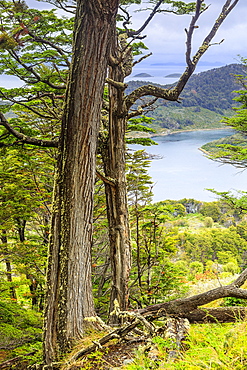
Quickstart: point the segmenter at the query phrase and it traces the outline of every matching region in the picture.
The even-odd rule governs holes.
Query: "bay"
[[[158,145],[150,147],[144,147],[147,152],[161,157],[161,159],[156,159],[152,161],[149,173],[154,183],[153,191],[154,195],[153,201],[155,202],[167,199],[178,200],[184,198],[193,198],[202,201],[211,201],[216,200],[216,196],[206,189],[213,188],[217,191],[233,191],[238,190],[247,191],[247,172],[228,164],[223,165],[219,163],[206,158],[202,151],[198,150],[202,145],[213,140],[232,135],[235,131],[226,129],[220,130],[205,130],[176,133],[165,136],[159,136],[152,138]],[[131,145],[132,149],[137,150],[144,148],[138,145]]]

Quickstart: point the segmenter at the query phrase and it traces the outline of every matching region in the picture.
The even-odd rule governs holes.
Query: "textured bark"
[[[75,19],[73,56],[66,95],[65,106],[59,149],[58,163],[55,184],[48,267],[47,300],[45,315],[44,350],[45,363],[49,364],[57,358],[60,352],[66,351],[70,345],[72,340],[79,338],[83,334],[84,322],[85,317],[94,315],[94,309],[91,282],[91,257],[93,195],[97,138],[98,134],[104,85],[112,38],[115,27],[116,14],[118,6],[118,0],[82,0],[77,3],[77,10]]]
[[[125,86],[123,82],[126,75],[130,73],[132,64],[131,51],[126,45],[124,36],[118,41],[116,35],[114,35],[115,43],[113,58],[117,62],[110,65],[108,78],[109,86],[109,107],[108,136],[107,143],[102,146],[102,157],[104,165],[105,176],[113,180],[105,184],[107,208],[107,213],[109,228],[110,254],[112,273],[112,285],[110,303],[110,313],[114,308],[114,301],[117,300],[121,311],[127,310],[128,302],[128,286],[129,274],[131,266],[131,252],[129,222],[128,213],[127,194],[125,169],[126,165],[125,152],[126,154],[125,136],[128,112],[125,105],[124,96],[124,92]],[[118,318],[114,315],[110,315],[110,323],[118,323]]]
[[[235,322],[241,320],[243,320],[246,316],[247,312],[247,308],[245,307],[219,307],[215,308],[211,308],[197,309],[191,312],[190,312],[180,315],[180,317],[188,319],[190,323],[215,323],[219,322],[222,323],[231,322]]]

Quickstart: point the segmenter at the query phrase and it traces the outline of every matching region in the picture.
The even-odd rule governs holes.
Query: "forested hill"
[[[213,69],[193,75],[188,82],[180,98],[181,103],[163,101],[159,98],[158,105],[155,111],[147,114],[153,117],[159,126],[171,129],[183,129],[189,126],[196,126],[191,128],[201,128],[218,127],[223,115],[229,114],[232,107],[236,106],[236,102],[232,100],[235,95],[232,91],[240,89],[240,85],[236,83],[234,75],[239,74],[243,74],[243,67],[239,64],[233,64],[222,67]],[[129,81],[126,92],[128,93],[134,89],[148,83],[143,81]],[[162,87],[168,87],[168,85],[162,85]]]

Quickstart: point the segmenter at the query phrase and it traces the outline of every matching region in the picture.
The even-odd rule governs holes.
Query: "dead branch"
[[[220,298],[226,297],[247,298],[247,290],[240,288],[247,279],[247,269],[245,269],[234,282],[226,286],[222,286],[206,292],[188,298],[172,300],[172,301],[154,305],[141,309],[130,312],[117,310],[117,306],[115,307],[117,315],[123,318],[128,318],[131,323],[128,322],[119,328],[112,331],[88,347],[77,352],[69,361],[68,365],[82,357],[102,347],[103,345],[116,338],[121,340],[140,324],[143,324],[149,335],[153,336],[159,332],[159,328],[149,322],[162,317],[175,319],[166,322],[172,322],[174,338],[176,338],[177,347],[181,346],[182,339],[187,335],[188,327],[186,319],[192,322],[232,322],[244,318],[247,311],[247,309],[242,307],[227,307],[198,309],[198,307]],[[171,357],[176,355],[171,353]]]
[[[170,349],[168,353],[168,356],[167,361],[169,361],[173,359],[178,357],[180,350],[183,349],[183,343],[188,335],[190,325],[188,320],[183,318],[173,319],[175,318],[169,318],[167,321],[166,326],[167,328],[165,333],[165,337],[171,339],[173,344],[175,344],[174,348]]]
[[[96,169],[96,173],[97,177],[105,183],[108,184],[113,187],[117,184],[115,184],[115,179],[108,177],[105,176],[97,170]]]
[[[106,82],[111,85],[118,89],[123,90],[125,90],[127,88],[127,84],[121,82],[115,81],[110,78],[106,78]]]
[[[145,59],[152,55],[152,52],[149,53],[143,56],[137,60],[133,62],[132,67],[133,67],[137,64],[141,62]]]
[[[154,103],[159,99],[157,98],[155,98],[151,100],[139,106],[138,106],[137,110],[136,110],[129,112],[128,117],[128,119],[144,114],[144,112],[151,111],[155,109]]]
[[[139,321],[135,320],[131,323],[129,323],[125,324],[119,328],[114,330],[100,339],[96,342],[95,342],[90,346],[77,352],[70,360],[69,363],[76,361],[80,358],[100,348],[105,344],[114,339],[119,338],[123,338],[138,325]]]
[[[197,0],[195,13],[191,20],[189,28],[186,32],[187,37],[186,44],[186,62],[187,66],[184,72],[181,76],[175,87],[171,89],[158,88],[154,86],[150,85],[143,86],[138,88],[133,91],[125,98],[128,109],[140,98],[147,95],[152,95],[156,97],[171,101],[177,101],[179,96],[183,90],[187,82],[193,73],[199,61],[204,54],[212,44],[210,44],[213,38],[216,34],[220,26],[228,15],[237,4],[239,0],[231,1],[232,0],[227,0],[223,6],[221,11],[218,17],[214,23],[210,31],[193,57],[191,58],[192,41],[192,37],[196,29],[195,25],[200,16],[202,12],[202,0]]]
[[[140,28],[136,31],[131,31],[126,29],[129,38],[130,37],[136,37],[140,35],[141,33],[147,26],[153,18],[160,6],[162,5],[163,1],[164,0],[159,0],[146,20]]]

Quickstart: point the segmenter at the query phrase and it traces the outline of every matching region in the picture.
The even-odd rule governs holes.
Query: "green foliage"
[[[133,43],[131,44],[132,50],[133,57],[134,56],[142,54],[142,50],[148,50],[148,48],[143,42],[139,42],[137,43]]]
[[[37,351],[36,355],[31,358],[31,363],[40,360],[42,343],[42,324],[43,324],[41,315],[29,309],[26,309],[17,304],[10,301],[2,300],[0,302],[0,315],[1,319],[0,330],[1,331],[0,344],[2,350],[9,350],[6,354],[8,359],[26,353],[27,353],[33,350]]]
[[[202,148],[205,152],[209,158],[220,162],[227,163],[234,165],[239,168],[245,168],[246,166],[247,150],[247,146],[245,137],[242,133],[238,133],[228,137],[213,141],[202,146]]]
[[[237,74],[235,74],[235,78],[241,87],[241,90],[235,90],[234,93],[238,95],[233,99],[238,102],[238,106],[234,108],[235,114],[228,117],[224,117],[223,122],[228,126],[232,128],[237,131],[237,134],[231,137],[224,140],[212,142],[203,147],[207,151],[210,158],[224,163],[229,163],[237,167],[245,168],[247,161],[247,153],[246,140],[245,136],[247,131],[247,83],[246,72],[247,60],[242,57],[242,64],[243,62],[242,70]]]
[[[150,202],[152,198],[152,182],[151,178],[148,174],[148,169],[150,166],[151,160],[150,162],[149,155],[143,150],[139,150],[132,153],[128,152],[127,161],[126,177],[127,181],[127,187],[129,203],[135,205],[136,208],[142,204]]]
[[[237,262],[230,261],[228,262],[223,266],[223,270],[227,272],[229,272],[233,275],[239,273],[240,271],[240,269],[237,263]]]
[[[161,201],[157,203],[161,206],[169,207],[170,211],[172,211],[173,216],[176,217],[182,217],[186,215],[186,209],[184,205],[179,202],[181,201],[167,200],[164,201]]]
[[[175,130],[180,130],[189,129],[193,130],[198,129],[205,129],[222,128],[222,123],[220,123],[222,115],[218,113],[205,108],[200,108],[200,114],[198,114],[196,106],[191,106],[186,107],[180,106],[181,105],[172,107],[168,105],[169,106],[159,106],[152,115],[155,120],[154,122],[163,128]]]
[[[120,0],[120,4],[123,5],[137,4],[141,4],[142,0]]]
[[[162,2],[165,4],[165,8],[161,8],[160,12],[169,13],[173,13],[177,15],[180,15],[189,14],[195,11],[195,2],[186,3],[183,1],[166,0]],[[154,4],[158,2],[158,0],[150,0],[149,2]],[[204,4],[202,4],[202,8],[200,9],[204,9]]]
[[[188,257],[194,261],[199,261],[205,264],[207,260],[218,260],[221,252],[229,252],[237,259],[238,263],[242,263],[244,260],[245,252],[247,249],[247,244],[245,240],[237,233],[234,227],[230,229],[214,229],[216,228],[206,229],[197,233],[185,232],[180,234],[180,243],[185,252],[187,253]]]
[[[18,88],[1,88],[0,98],[3,102],[1,110],[9,110],[11,101],[11,111],[14,116],[10,122],[13,127],[21,127],[20,131],[26,135],[31,133],[38,138],[47,139],[54,139],[59,133],[58,123],[61,119],[63,102],[71,52],[71,41],[73,26],[73,19],[57,16],[55,10],[43,10],[31,9],[21,2],[4,1],[0,4],[2,35],[5,41],[1,43],[0,36],[0,45],[3,49],[0,55],[0,74],[13,75],[23,82],[23,86]],[[17,142],[3,131],[0,136],[2,141],[6,142],[8,136],[8,144]]]
[[[142,296],[143,302],[147,304],[157,304],[166,301],[178,298],[182,296],[190,289],[186,286],[183,271],[178,264],[173,263],[168,259],[164,259],[158,262],[161,263],[152,269],[152,281],[150,285],[147,290],[146,297],[144,291]]]
[[[153,119],[142,115],[136,118],[133,118],[129,119],[126,132],[127,133],[126,142],[126,143],[131,144],[139,144],[145,146],[157,145],[157,143],[155,142],[150,138],[135,137],[133,133],[139,132],[137,133],[145,132],[149,133],[153,133],[156,131],[155,130],[152,126],[151,128]]]
[[[207,217],[211,217],[211,218],[214,222],[218,222],[219,221],[222,214],[220,208],[219,203],[216,201],[212,202],[205,202],[200,209],[200,213]]]
[[[54,162],[54,158],[49,157],[45,151],[40,149],[17,147],[1,148],[0,155],[0,234],[1,239],[0,250],[1,259],[6,262],[0,265],[0,275],[1,297],[8,297],[9,295],[13,298],[15,294],[18,301],[28,305],[39,306],[39,310],[43,308],[47,246],[48,239],[51,198],[53,185]],[[11,271],[7,274],[7,262],[9,262]]]
[[[7,32],[2,32],[0,35],[0,50],[10,50],[15,49],[18,45],[18,43],[10,36],[9,36]]]
[[[205,217],[204,222],[205,227],[211,228],[212,227],[214,222],[212,218],[213,217]]]
[[[225,297],[223,300],[223,306],[228,307],[238,306],[245,307],[247,306],[247,300],[242,299],[233,297]]]
[[[208,189],[208,190],[217,195],[218,195],[221,202],[226,207],[231,208],[231,214],[237,216],[239,216],[247,211],[247,199],[246,192],[244,191],[236,191],[235,193],[231,192],[219,192],[213,189]]]
[[[194,261],[189,264],[190,273],[193,277],[197,274],[199,274],[203,273],[204,268],[202,263],[198,261]]]
[[[156,356],[159,361],[153,361],[148,357],[148,353],[140,350],[137,352],[133,363],[123,366],[123,370],[159,369],[180,370],[198,370],[207,369],[244,370],[246,367],[246,360],[247,348],[246,341],[247,337],[246,330],[246,322],[234,324],[199,324],[191,326],[189,338],[186,341],[186,350],[173,361],[167,361],[167,351],[171,348],[171,344],[165,339],[157,336],[153,341],[156,347]]]

